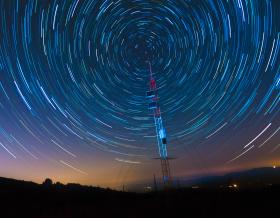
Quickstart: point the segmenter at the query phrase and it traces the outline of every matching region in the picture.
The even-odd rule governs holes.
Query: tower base
[[[164,186],[167,186],[168,187],[172,186],[172,179],[170,171],[169,160],[168,158],[160,158],[162,171],[163,178],[163,182]]]

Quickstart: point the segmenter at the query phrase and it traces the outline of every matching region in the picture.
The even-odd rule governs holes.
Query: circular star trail
[[[56,1],[17,1],[1,1],[0,60],[0,148],[2,153],[16,159],[18,155],[24,154],[37,159],[55,152],[75,158],[79,158],[79,150],[94,147],[121,157],[152,157],[156,155],[156,141],[153,117],[147,107],[146,92],[149,88],[148,60],[150,62],[157,81],[163,120],[167,130],[169,151],[176,156],[200,146],[207,150],[220,150],[225,146],[230,152],[220,163],[232,162],[255,149],[261,152],[261,147],[268,146],[270,140],[279,137],[280,60],[279,56],[280,40],[280,23],[277,13],[280,9],[278,0],[254,1],[209,1],[186,0],[178,1],[141,1],[137,0],[125,1],[98,1],[92,0]],[[61,163],[79,171],[67,162],[61,161]],[[275,144],[270,149],[278,150]],[[228,139],[235,141],[229,145]]]

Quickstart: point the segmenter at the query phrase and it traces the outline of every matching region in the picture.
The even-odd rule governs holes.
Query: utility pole
[[[157,183],[156,179],[155,174],[153,174],[154,180],[154,191],[157,191]]]

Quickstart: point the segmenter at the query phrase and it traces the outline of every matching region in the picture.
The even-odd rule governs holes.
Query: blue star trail
[[[271,154],[279,154],[279,136],[280,120],[279,112],[280,90],[280,22],[279,18],[280,4],[278,0],[249,1],[241,0],[232,1],[220,0],[145,1],[137,0],[126,1],[76,0],[70,1],[2,0],[0,4],[1,8],[0,21],[0,153],[14,161],[33,159],[48,162],[48,158],[53,158],[58,165],[63,165],[83,174],[91,174],[79,168],[79,162],[83,162],[80,152],[85,151],[94,153],[91,147],[113,154],[113,161],[139,164],[156,156],[156,138],[153,117],[147,108],[145,93],[149,86],[149,73],[147,61],[150,61],[157,81],[163,120],[167,130],[168,148],[173,156],[178,157],[190,154],[200,158],[215,159],[217,165],[230,165],[247,159],[251,161],[260,156],[264,159],[269,159]]]

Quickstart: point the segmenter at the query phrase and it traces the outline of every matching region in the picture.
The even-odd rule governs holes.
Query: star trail
[[[103,164],[96,159],[102,158],[114,165],[120,166],[129,165],[140,167],[143,171],[139,178],[152,175],[153,171],[149,167],[150,162],[160,172],[157,162],[149,161],[157,156],[156,136],[153,118],[148,109],[145,97],[149,84],[149,71],[147,61],[151,63],[155,77],[157,81],[163,120],[167,130],[168,148],[171,155],[177,158],[171,165],[174,169],[175,176],[218,168],[276,163],[280,153],[279,144],[280,120],[279,112],[280,90],[280,22],[279,18],[280,4],[278,0],[239,0],[233,1],[219,0],[141,1],[143,0],[116,1],[76,0],[70,1],[2,0],[1,5],[0,24],[0,173],[14,176],[19,175],[25,178],[31,175],[25,164],[31,164],[36,178],[54,175],[48,166],[66,171],[80,181],[78,177],[88,177],[85,182],[95,184],[94,173]]]

